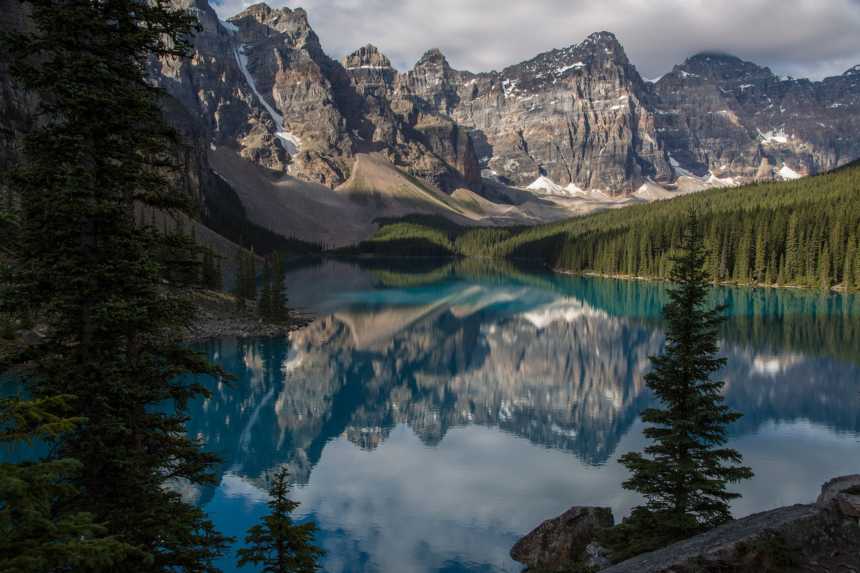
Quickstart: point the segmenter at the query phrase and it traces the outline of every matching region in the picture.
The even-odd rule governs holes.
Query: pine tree
[[[285,286],[285,280],[286,270],[283,256],[277,253],[274,256],[271,292],[271,312],[272,320],[276,322],[284,322],[288,320],[288,303]]]
[[[68,508],[79,492],[70,480],[81,470],[80,462],[72,459],[49,459],[14,463],[0,463],[0,571],[23,573],[48,573],[73,570],[109,570],[136,549],[109,535],[103,526],[96,523],[91,514]],[[4,447],[23,445],[31,446],[36,441],[51,443],[83,421],[58,414],[68,409],[68,397],[56,396],[51,398],[23,400],[13,398],[0,400],[0,444]]]
[[[272,288],[272,266],[269,258],[265,258],[262,276],[262,286],[257,308],[259,316],[267,320],[271,317],[273,309]]]
[[[818,258],[819,262],[819,286],[822,290],[829,291],[831,287],[831,270],[830,253],[825,246],[820,254]]]
[[[161,211],[190,211],[190,198],[175,188],[182,162],[173,160],[180,145],[175,133],[165,126],[159,106],[160,91],[148,82],[144,71],[153,58],[185,56],[196,18],[161,1],[105,0],[99,2],[29,1],[33,29],[12,36],[6,45],[13,55],[12,72],[21,85],[39,96],[40,125],[25,137],[20,164],[10,176],[10,185],[21,203],[16,261],[9,280],[10,294],[2,302],[8,309],[30,306],[46,328],[44,338],[15,357],[28,391],[38,400],[70,395],[71,417],[82,419],[77,429],[59,438],[49,460],[77,460],[74,475],[65,474],[72,491],[63,510],[90,516],[121,543],[136,547],[111,569],[128,573],[173,571],[208,572],[226,544],[199,509],[183,501],[173,483],[211,484],[210,466],[216,460],[185,435],[185,408],[189,400],[206,393],[190,374],[216,374],[215,369],[178,339],[194,315],[187,285],[177,283],[185,277],[196,277],[197,258],[187,237],[136,224],[136,205]]]
[[[856,282],[860,277],[855,277],[854,270],[854,263],[856,243],[853,237],[849,237],[848,243],[845,252],[843,274],[843,280],[844,288],[846,292],[850,291],[856,287]]]
[[[628,453],[619,460],[633,473],[623,487],[642,493],[646,501],[611,536],[610,542],[617,556],[621,557],[662,546],[716,526],[730,519],[729,502],[740,495],[726,491],[726,485],[753,476],[749,468],[740,466],[741,456],[737,451],[723,447],[726,442],[726,426],[741,417],[722,403],[722,382],[710,380],[710,376],[724,365],[725,359],[718,357],[717,329],[723,320],[721,308],[706,308],[707,287],[702,240],[696,215],[690,211],[683,240],[683,254],[675,258],[671,278],[675,284],[663,313],[668,323],[666,348],[663,355],[652,357],[653,371],[646,376],[647,385],[661,402],[662,407],[648,409],[642,413],[642,420],[649,424],[644,433],[653,443],[642,453]]]
[[[754,279],[757,283],[761,283],[766,280],[767,268],[767,261],[766,240],[767,228],[758,231],[756,238],[754,273]]]
[[[219,291],[222,287],[222,280],[220,268],[220,263],[215,262],[219,257],[214,253],[210,247],[203,247],[203,258],[201,268],[201,282],[203,287],[212,290]]]
[[[247,278],[249,270],[247,266],[247,258],[242,250],[237,250],[236,263],[237,269],[233,293],[237,300],[237,304],[240,308],[244,308],[246,304],[246,293],[248,280]]]
[[[288,472],[284,467],[272,479],[269,491],[270,499],[268,503],[271,513],[265,516],[261,523],[250,528],[245,539],[246,547],[238,550],[238,562],[239,568],[248,564],[260,566],[265,573],[313,573],[319,570],[319,560],[325,553],[313,544],[313,538],[317,529],[314,523],[295,524],[290,515],[300,504],[289,499]]]

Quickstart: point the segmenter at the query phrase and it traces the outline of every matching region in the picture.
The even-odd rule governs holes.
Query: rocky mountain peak
[[[343,60],[343,66],[349,70],[363,68],[372,69],[387,69],[391,68],[390,60],[375,46],[371,44],[367,44],[347,56]]]
[[[418,61],[415,66],[417,68],[419,67],[436,66],[444,68],[451,68],[446,58],[439,48],[433,48],[426,51]]]
[[[846,71],[843,75],[846,76],[860,76],[860,65],[855,65],[855,66]]]
[[[605,47],[619,47],[621,46],[620,42],[614,33],[607,31],[598,31],[600,32],[595,32],[589,35],[580,45],[585,46],[583,45],[593,44]]]
[[[702,52],[689,58],[682,64],[674,67],[673,74],[684,79],[700,77],[716,80],[720,82],[744,80],[745,81],[771,79],[776,78],[768,68],[759,66],[751,62],[745,61],[736,56],[730,54],[717,52]]]
[[[299,48],[305,47],[321,51],[319,40],[309,23],[307,13],[301,8],[291,9],[286,7],[274,9],[263,2],[250,6],[238,14],[228,19],[229,23],[238,27],[240,40],[244,43],[252,43],[273,37],[282,36],[294,47]]]

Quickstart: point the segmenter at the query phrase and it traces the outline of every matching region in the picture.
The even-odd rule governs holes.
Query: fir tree
[[[696,215],[691,210],[684,234],[683,253],[674,259],[672,278],[675,284],[663,313],[668,323],[664,355],[652,357],[653,370],[646,377],[647,384],[660,401],[662,407],[648,409],[642,413],[642,420],[650,425],[644,431],[646,437],[653,442],[643,453],[628,453],[619,460],[633,473],[623,487],[641,493],[646,501],[613,534],[610,542],[619,558],[653,549],[712,528],[730,519],[729,501],[740,496],[726,490],[727,484],[752,477],[750,468],[740,466],[741,456],[736,450],[726,448],[726,426],[742,416],[724,405],[721,393],[723,383],[709,379],[726,361],[718,356],[717,330],[723,319],[722,308],[706,308],[707,287],[702,240]]]
[[[278,322],[284,322],[288,320],[288,303],[285,286],[285,280],[286,270],[283,256],[278,253],[275,253],[272,272],[271,299],[271,316],[273,321]]]
[[[245,539],[246,547],[238,550],[238,563],[240,567],[249,564],[260,566],[265,573],[313,573],[319,570],[319,560],[325,553],[313,544],[313,538],[317,529],[314,523],[295,524],[290,515],[300,504],[289,499],[288,471],[283,467],[272,479],[269,491],[270,499],[268,503],[271,513],[265,516],[261,523],[250,528]]]
[[[193,309],[183,279],[197,276],[197,258],[187,237],[136,224],[135,209],[143,205],[161,212],[190,211],[190,198],[174,187],[181,161],[173,160],[181,144],[174,132],[165,126],[159,106],[160,90],[147,81],[145,71],[152,58],[184,56],[196,18],[161,1],[129,0],[82,1],[30,0],[32,29],[11,37],[7,44],[13,55],[13,75],[41,101],[40,124],[24,140],[21,163],[12,174],[9,185],[21,201],[16,258],[4,303],[10,310],[29,305],[46,326],[45,337],[15,357],[28,390],[37,400],[70,395],[71,416],[82,420],[75,430],[59,438],[50,460],[76,460],[74,475],[63,474],[72,488],[64,510],[90,516],[120,542],[136,548],[110,569],[127,572],[208,572],[226,544],[199,509],[183,501],[172,487],[175,483],[210,484],[213,458],[185,435],[185,404],[206,391],[187,374],[213,374],[217,371],[200,356],[182,344],[179,335],[192,319]]]
[[[104,527],[94,521],[92,514],[68,508],[78,493],[71,480],[81,469],[80,462],[72,459],[50,459],[0,464],[0,571],[22,573],[49,573],[73,570],[108,571],[136,549],[109,535]],[[51,443],[83,421],[58,414],[68,409],[69,397],[56,397],[32,400],[0,399],[0,445],[7,447],[19,445],[32,446],[35,441]]]
[[[249,271],[247,264],[247,258],[243,250],[237,250],[236,262],[237,268],[233,293],[236,297],[237,303],[240,308],[244,308],[246,304],[246,293],[248,280],[247,278]]]
[[[203,256],[201,268],[201,283],[204,288],[217,291],[222,289],[222,279],[219,266],[216,262],[217,256],[210,247],[203,247]]]
[[[269,319],[273,310],[272,301],[272,266],[269,258],[265,258],[262,276],[262,286],[257,308],[259,316],[265,319]]]

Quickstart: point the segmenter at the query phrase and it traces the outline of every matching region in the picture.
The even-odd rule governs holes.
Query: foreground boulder
[[[575,506],[556,518],[545,521],[515,544],[510,553],[513,559],[527,566],[527,571],[556,572],[568,571],[575,567],[600,568],[608,564],[604,551],[593,541],[598,531],[614,526],[613,514],[609,508]]]
[[[729,523],[705,533],[658,550],[638,556],[605,569],[604,573],[714,573],[721,572],[744,573],[791,572],[860,572],[860,474],[831,480],[823,486],[821,495],[815,504],[790,506],[756,514]]]

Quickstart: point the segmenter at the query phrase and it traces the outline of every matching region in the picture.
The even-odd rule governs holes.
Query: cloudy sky
[[[839,74],[860,62],[860,0],[277,0],[268,0],[271,6],[303,7],[308,11],[310,20],[329,55],[339,58],[366,43],[376,44],[401,71],[410,68],[427,48],[440,47],[455,68],[482,71],[497,69],[529,58],[540,52],[577,43],[592,32],[606,30],[616,33],[639,72],[649,78],[661,75],[693,53],[708,50],[728,52],[772,68],[776,73],[816,78]],[[247,0],[211,0],[223,19],[253,3]]]

